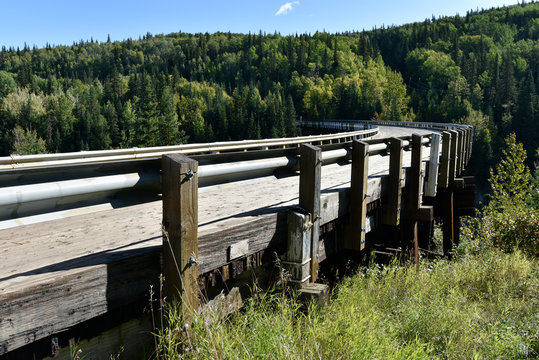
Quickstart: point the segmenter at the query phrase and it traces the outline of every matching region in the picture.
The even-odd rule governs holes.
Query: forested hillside
[[[141,39],[102,43],[81,41],[70,46],[47,46],[42,49],[3,49],[0,53],[0,154],[36,152],[55,152],[173,144],[186,142],[285,136],[295,135],[295,118],[385,119],[413,121],[466,122],[476,126],[478,141],[476,152],[483,154],[477,168],[488,166],[494,150],[508,132],[515,132],[531,156],[538,146],[539,36],[539,2],[426,21],[421,23],[342,34],[315,33],[290,36],[275,34],[191,34],[181,33],[153,36],[148,34]]]

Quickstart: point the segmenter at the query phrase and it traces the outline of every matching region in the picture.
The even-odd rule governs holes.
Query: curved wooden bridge
[[[417,224],[431,223],[435,216],[444,219],[444,250],[447,254],[457,237],[458,217],[473,208],[473,198],[466,203],[458,199],[470,194],[465,179],[459,177],[470,158],[473,132],[470,126],[450,124],[330,121],[322,124],[304,122],[302,126],[341,131],[334,134],[288,139],[279,139],[39,156],[0,158],[0,254],[0,355],[42,354],[42,348],[52,349],[50,355],[65,346],[65,339],[84,337],[84,328],[95,327],[105,330],[138,315],[147,304],[150,286],[158,293],[160,274],[165,273],[168,298],[180,291],[188,308],[198,307],[200,290],[209,297],[243,272],[273,261],[276,252],[291,275],[290,282],[302,286],[316,281],[319,262],[343,249],[361,252],[369,242],[369,233],[391,232],[403,249],[417,258],[422,239]],[[133,320],[108,332],[135,333],[148,324],[141,320]],[[117,343],[98,339],[93,341],[100,354]],[[337,239],[326,236],[338,221],[341,234]]]

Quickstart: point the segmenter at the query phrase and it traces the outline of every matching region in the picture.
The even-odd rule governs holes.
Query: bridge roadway
[[[51,317],[74,316],[79,322],[97,315],[106,310],[110,294],[106,284],[108,264],[156,250],[162,245],[162,201],[156,201],[127,207],[81,215],[63,219],[0,230],[0,347],[7,351],[20,345],[62,330],[54,326],[35,331],[35,323],[46,323]],[[252,223],[254,236],[266,225],[257,226],[261,215],[282,211],[298,202],[299,176],[290,173],[279,176],[271,176],[199,188],[199,239],[241,224]],[[332,163],[322,167],[322,197],[350,186],[351,163]],[[388,174],[389,156],[376,155],[369,158],[369,180]],[[411,135],[412,133],[429,134],[436,131],[413,128],[401,128],[380,126],[380,137]],[[18,314],[17,306],[35,302],[35,314]],[[212,269],[202,258],[198,269],[200,274]],[[77,286],[93,288],[90,300],[84,290],[77,290]],[[410,151],[404,153],[403,168],[410,164]],[[71,298],[72,310],[66,303],[67,294]],[[424,160],[428,159],[429,152],[424,150]],[[17,335],[11,331],[12,327],[17,328]],[[27,328],[27,332],[21,332],[21,328]],[[79,281],[86,283],[77,285]]]

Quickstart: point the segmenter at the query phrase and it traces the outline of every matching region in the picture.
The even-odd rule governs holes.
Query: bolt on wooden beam
[[[389,175],[387,185],[387,191],[384,197],[382,209],[382,224],[396,226],[400,224],[401,196],[401,183],[402,171],[403,149],[403,140],[394,137],[390,139],[389,149],[390,151],[390,162]]]
[[[320,203],[321,181],[322,153],[320,148],[309,144],[303,144],[300,149],[300,165],[299,198],[299,206],[311,214],[313,227],[311,233],[311,276],[310,281],[313,282],[317,280],[318,266],[318,246],[320,226]]]
[[[176,300],[181,301],[182,313],[185,319],[190,319],[199,306],[198,289],[198,266],[197,262],[198,254],[198,162],[183,155],[177,153],[162,156],[163,214],[163,270],[165,277],[164,289],[165,295],[169,301]]]
[[[352,146],[352,163],[350,201],[350,225],[344,239],[344,248],[351,250],[360,251],[365,248],[366,227],[368,179],[369,144],[356,140],[354,140]]]

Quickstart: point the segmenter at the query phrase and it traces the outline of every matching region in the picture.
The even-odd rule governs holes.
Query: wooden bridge
[[[342,131],[334,134],[286,139],[278,139],[38,156],[0,158],[0,254],[0,355],[13,358],[65,355],[69,341],[80,341],[89,357],[102,357],[104,353],[118,351],[118,345],[126,345],[126,356],[140,356],[141,338],[150,339],[149,316],[140,316],[149,303],[150,287],[159,298],[160,274],[165,276],[165,292],[170,300],[180,291],[188,309],[198,308],[201,293],[209,300],[232,283],[259,269],[257,276],[265,276],[279,253],[282,265],[290,272],[290,283],[308,289],[317,279],[319,262],[343,250],[362,252],[378,231],[388,234],[417,261],[423,240],[417,224],[432,224],[434,217],[443,219],[444,251],[447,255],[458,238],[458,217],[473,210],[473,188],[462,174],[471,155],[473,128],[452,124],[330,121],[322,124],[323,128]],[[303,127],[319,127],[319,123],[303,122]],[[338,229],[338,236],[328,236],[333,228]]]

